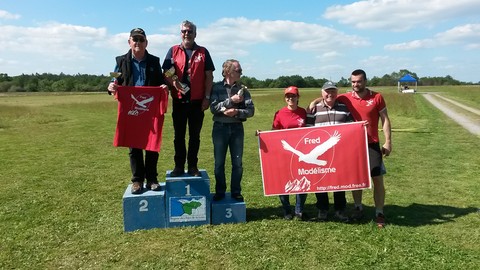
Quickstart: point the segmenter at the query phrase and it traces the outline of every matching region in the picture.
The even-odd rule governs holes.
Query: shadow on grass
[[[480,210],[476,207],[461,208],[443,205],[427,205],[414,203],[408,206],[386,205],[385,208],[385,212],[387,219],[387,224],[402,226],[416,227],[420,226],[441,224],[449,222],[455,222],[455,219],[465,216],[472,213],[480,213]],[[256,208],[247,208],[247,222],[251,221],[281,219],[283,218],[280,206],[278,207]],[[370,206],[364,206],[364,217],[362,220],[351,222],[355,224],[365,224],[372,221],[375,213],[375,208]],[[313,204],[309,205],[305,205],[304,213],[308,215],[308,221],[315,221],[317,210]],[[348,211],[353,208],[352,204],[347,206]],[[333,209],[330,209],[330,216],[333,216]],[[328,221],[335,221],[332,217]]]
[[[385,211],[387,218],[387,223],[402,226],[408,226],[412,227],[441,224],[449,222],[453,222],[458,218],[465,216],[471,213],[478,213],[478,208],[474,207],[461,208],[443,205],[427,205],[414,203],[408,206],[386,205],[385,207]]]

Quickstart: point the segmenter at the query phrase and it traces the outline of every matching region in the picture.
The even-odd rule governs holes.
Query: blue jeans
[[[214,159],[215,163],[214,165],[215,181],[216,179],[215,190],[216,194],[225,194],[226,190],[225,165],[227,149],[229,147],[232,164],[231,181],[231,187],[230,189],[232,194],[241,194],[241,181],[243,172],[242,159],[243,155],[244,133],[243,123],[228,123],[214,122],[212,132],[212,137],[214,149]]]
[[[307,197],[307,194],[296,194],[296,201],[295,210],[295,214],[298,214],[303,212],[304,205]],[[291,212],[289,199],[289,195],[279,195],[280,200],[282,204],[282,207],[284,211],[284,214],[290,214]]]

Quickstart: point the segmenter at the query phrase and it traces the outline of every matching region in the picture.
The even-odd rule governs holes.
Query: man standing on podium
[[[180,33],[182,41],[181,45],[175,45],[169,49],[164,60],[162,67],[166,74],[167,79],[173,87],[171,92],[172,100],[172,115],[174,130],[174,144],[175,154],[174,158],[175,166],[169,175],[172,177],[177,177],[184,174],[185,161],[188,165],[188,174],[192,176],[201,176],[198,167],[198,153],[200,145],[200,133],[202,128],[204,116],[204,111],[209,108],[210,93],[213,82],[213,71],[215,70],[213,62],[207,49],[196,44],[195,40],[197,33],[196,25],[191,22],[186,20],[181,23],[180,28]],[[185,138],[187,127],[187,122],[189,134],[188,153],[185,143]],[[174,70],[173,75],[169,77],[168,74],[172,67]]]
[[[116,63],[115,72],[119,72],[120,76],[116,80],[110,83],[107,89],[109,94],[115,94],[117,90],[118,85],[125,86],[159,86],[166,83],[165,82],[160,65],[160,59],[157,57],[148,53],[146,49],[148,42],[144,29],[139,28],[135,28],[131,30],[128,42],[130,49],[126,54],[116,57]],[[145,150],[145,163],[143,156],[143,150],[136,148],[129,148],[129,155],[132,174],[132,186],[131,190],[132,194],[138,194],[142,193],[143,181],[147,178],[147,183],[146,188],[156,191],[160,190],[160,186],[157,180],[157,165],[159,156],[158,152]]]

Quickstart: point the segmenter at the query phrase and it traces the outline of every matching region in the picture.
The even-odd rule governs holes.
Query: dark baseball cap
[[[145,31],[141,28],[135,28],[130,31],[130,37],[138,36],[142,36],[146,38],[146,36]]]

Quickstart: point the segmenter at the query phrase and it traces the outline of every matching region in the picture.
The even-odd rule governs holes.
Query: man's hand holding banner
[[[264,191],[264,195],[283,195],[301,193],[312,193],[371,188],[366,129],[363,121],[329,126],[313,127],[259,132],[259,149]]]
[[[164,115],[167,111],[168,99],[168,90],[166,85],[153,87],[153,86],[146,87],[130,86],[119,86],[116,92],[116,97],[118,100],[118,114],[116,131],[114,139],[114,146],[119,146],[137,148],[152,151],[159,152],[161,144]]]

